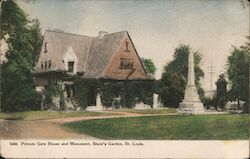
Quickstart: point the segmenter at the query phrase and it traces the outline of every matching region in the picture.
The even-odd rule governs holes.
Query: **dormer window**
[[[41,62],[41,68],[43,71],[44,64],[43,66],[43,62]]]
[[[74,61],[69,61],[68,64],[68,72],[73,73],[74,71]]]
[[[68,48],[66,52],[65,52],[62,60],[64,61],[65,70],[69,73],[68,74],[72,75],[77,73],[78,72],[77,68],[78,64],[78,59],[74,51],[72,46],[68,46]]]
[[[47,42],[45,42],[44,47],[44,53],[47,53]]]

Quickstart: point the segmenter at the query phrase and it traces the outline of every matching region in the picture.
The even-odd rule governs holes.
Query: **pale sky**
[[[246,41],[245,36],[249,35],[249,8],[243,8],[239,0],[151,0],[147,0],[108,1],[66,0],[18,0],[17,2],[26,13],[32,18],[38,18],[40,22],[43,33],[47,29],[57,28],[66,32],[91,36],[97,36],[99,31],[117,32],[127,30],[133,41],[140,57],[149,58],[153,60],[157,68],[156,77],[157,79],[161,77],[163,66],[173,58],[174,50],[180,43],[189,45],[195,50],[199,50],[203,57],[202,68],[206,76],[202,81],[202,85],[205,90],[210,89],[210,75],[207,70],[211,63],[215,68],[216,73],[213,76],[213,83],[217,79],[219,74],[225,71],[226,60],[230,53],[230,47],[243,45]]]

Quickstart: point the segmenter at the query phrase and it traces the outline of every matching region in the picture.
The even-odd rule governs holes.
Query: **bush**
[[[102,82],[100,88],[101,94],[102,104],[109,107],[112,106],[115,101],[114,102],[114,98],[120,96],[118,95],[123,96],[122,93],[123,95],[122,91],[123,85],[121,82]]]
[[[137,103],[141,101],[146,104],[151,105],[153,104],[154,82],[152,81],[118,81],[106,80],[86,79],[81,79],[74,82],[76,97],[80,106],[84,109],[88,106],[89,100],[88,96],[89,96],[90,91],[94,91],[94,94],[91,94],[96,96],[97,92],[100,92],[102,104],[108,107],[113,106],[113,104],[119,102],[115,100],[115,98],[120,97],[120,102],[121,106],[129,108],[133,107]]]
[[[98,80],[94,79],[79,79],[75,81],[74,82],[75,97],[77,98],[78,105],[83,109],[84,109],[88,106],[89,100],[89,98],[88,100],[90,90],[94,91],[95,95],[96,93],[96,89],[98,88],[99,82]]]
[[[217,106],[217,102],[216,97],[210,98],[206,97],[205,96],[202,100],[203,103],[206,108],[208,109],[212,106],[216,108]]]
[[[10,62],[2,65],[1,70],[1,102],[2,110],[5,111],[16,111],[31,110],[35,110],[39,108],[40,107],[41,95],[37,94],[37,93],[34,88],[35,87],[31,74],[31,72],[27,69],[21,66],[20,66],[14,62]]]
[[[153,103],[154,84],[154,81],[129,81],[125,83],[125,99],[124,97],[125,102],[125,106],[129,108],[134,107],[136,103],[141,102],[146,103],[144,104],[152,105]]]
[[[57,97],[60,98],[60,109],[63,110],[65,109],[65,101],[63,93],[62,87],[59,83],[55,82],[51,82],[47,87],[46,85],[46,89],[44,103],[46,109],[50,108],[54,106],[53,103],[54,105],[53,101],[53,97]]]

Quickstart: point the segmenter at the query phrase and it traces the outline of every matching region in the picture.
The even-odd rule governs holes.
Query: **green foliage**
[[[65,101],[63,93],[62,86],[56,82],[51,82],[50,84],[46,86],[45,98],[44,103],[44,104],[46,108],[49,108],[53,107],[53,97],[59,97],[60,99],[60,109],[64,110],[65,108]]]
[[[156,68],[154,64],[151,59],[145,59],[143,58],[141,59],[145,69],[147,73],[149,73],[153,75],[155,74]]]
[[[179,102],[181,102],[184,97],[184,93],[185,85],[184,81],[182,77],[176,73],[164,72],[162,76],[161,82],[162,86],[160,89],[160,95],[162,103],[166,106],[173,107],[178,107]]]
[[[204,97],[202,101],[205,107],[207,107],[208,110],[211,106],[216,107],[217,105],[217,103],[216,96],[212,97],[214,98]]]
[[[124,103],[125,101],[124,106],[130,108],[134,106],[135,106],[136,103],[141,102],[142,102],[148,105],[152,105],[153,103],[154,84],[153,82],[155,81],[128,81],[124,83],[125,92]]]
[[[184,97],[184,93],[187,81],[188,69],[188,54],[193,50],[189,47],[191,46],[180,44],[175,50],[174,56],[173,57],[174,59],[165,66],[164,71],[161,78],[161,86],[159,92],[161,98],[163,103],[165,106],[174,107],[178,107],[178,105],[182,100]],[[200,85],[199,81],[203,76],[204,78],[204,74],[199,65],[202,59],[202,58],[201,54],[197,51],[195,52],[194,53],[194,63],[195,79],[195,83],[198,89],[198,93],[199,93],[201,100],[204,96],[204,92]]]
[[[29,21],[26,15],[23,10],[18,7],[16,3],[11,0],[7,0],[2,2],[1,29],[1,39],[3,39],[7,42],[8,46],[8,51],[6,52],[7,62],[1,65],[1,104],[4,111],[24,110],[31,109],[36,109],[40,108],[41,96],[36,93],[34,87],[35,87],[31,72],[37,60],[41,46],[42,42],[42,38],[41,34],[38,20]]]
[[[0,22],[1,28],[1,35],[0,33],[1,39],[3,39],[5,35],[9,34],[9,36],[16,36],[18,31],[23,29],[28,23],[28,21],[25,12],[20,8],[18,6],[15,2],[11,0],[6,0],[8,1],[3,1],[2,3],[1,10],[2,8],[1,17],[1,24]]]
[[[232,99],[244,100],[246,103],[246,111],[250,111],[248,110],[249,106],[249,71],[250,55],[250,51],[249,46],[245,47],[242,47],[242,49],[234,48],[233,49],[230,56],[228,57],[227,64],[227,69],[228,77],[231,82],[230,97]]]
[[[120,106],[129,108],[133,107],[136,103],[141,101],[147,104],[152,105],[153,99],[152,100],[153,92],[153,81],[116,81],[108,80],[86,79],[79,79],[75,81],[74,80],[75,94],[79,105],[84,109],[90,104],[91,100],[95,103],[97,93],[99,92],[101,97],[101,101],[103,105],[109,107],[114,106],[114,102],[118,102],[114,99],[120,97]]]
[[[133,140],[200,140],[225,140],[248,139],[249,137],[248,131],[249,127],[249,119],[248,115],[215,115],[179,116],[173,116],[163,115],[161,116],[145,116],[141,117],[119,118],[110,119],[90,120],[86,121],[74,122],[63,124],[67,127],[80,133],[87,134],[100,139]]]
[[[99,84],[99,81],[95,79],[79,79],[74,82],[75,94],[76,97],[79,105],[81,107],[84,109],[88,106],[89,102],[89,95],[90,91],[94,91],[94,94],[98,93],[96,91],[96,90]],[[93,95],[92,93],[91,95]]]
[[[123,94],[119,92],[122,92],[123,84],[120,82],[113,82],[109,81],[111,82],[102,82],[101,86],[100,87],[101,94],[102,104],[109,107],[113,105],[114,99],[116,96],[117,98],[119,94]]]
[[[28,69],[25,68],[25,66],[20,65],[15,62],[8,62],[8,64],[3,65],[1,69],[2,69],[1,76],[1,91],[2,89],[1,96],[1,105],[3,110],[6,111],[29,110],[29,109],[33,110],[38,109],[40,108],[41,96],[36,93],[34,88],[34,84],[31,73]]]
[[[224,78],[224,76],[225,75],[221,74],[219,79],[216,82],[217,90],[216,97],[217,101],[217,105],[222,108],[223,111],[225,109],[225,105],[227,101],[227,82]],[[217,109],[217,106],[216,107]]]
[[[137,103],[141,101],[146,104],[151,105],[152,105],[153,99],[152,100],[153,92],[153,81],[124,81],[120,82],[114,81],[102,81],[102,83],[100,86],[101,94],[102,104],[106,106],[111,106],[115,102],[114,99],[120,96],[121,100],[120,103],[122,107],[126,107],[129,108],[133,107]]]

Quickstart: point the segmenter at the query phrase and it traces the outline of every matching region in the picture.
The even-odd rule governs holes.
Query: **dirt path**
[[[71,139],[75,138],[84,139],[96,139],[92,137],[87,135],[78,134],[64,128],[59,124],[47,121],[38,121],[40,120],[34,121],[17,121],[3,120],[1,121],[0,122],[0,139],[31,139],[29,138],[36,139]]]
[[[54,119],[38,120],[29,121],[15,120],[0,120],[0,139],[91,139],[89,140],[98,139],[91,136],[84,134],[79,134],[72,131],[62,126],[63,123],[79,121],[95,119],[103,119],[114,118],[129,117],[148,116],[171,115],[177,115],[177,113],[159,114],[141,114],[126,112],[116,112],[115,111],[116,115],[104,116],[86,116],[80,117],[58,118]],[[222,114],[224,113],[218,112],[207,112],[204,114]],[[115,112],[110,111],[106,112],[113,113]]]
[[[23,121],[17,120],[0,120],[0,139],[88,139],[92,140],[97,138],[88,135],[76,133],[62,126],[63,123],[70,122],[86,120],[95,119],[117,118],[124,117],[128,117],[147,116],[160,115],[158,114],[140,114],[124,112],[117,112],[116,111],[117,115],[107,116],[93,116],[62,118],[51,119],[43,120]],[[170,115],[174,115],[177,113],[172,113],[174,114],[168,114]],[[163,115],[167,115],[165,114],[160,114]]]

